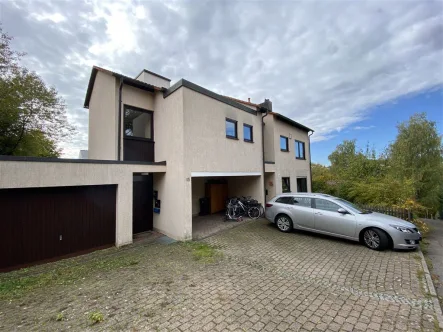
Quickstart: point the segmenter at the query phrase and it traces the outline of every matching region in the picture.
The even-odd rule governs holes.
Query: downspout
[[[312,133],[308,134],[309,146],[309,153],[310,161],[309,159],[310,167],[310,187],[312,193],[312,170],[311,153],[311,143],[310,138],[314,132],[315,131],[311,130],[309,131]]]
[[[264,136],[264,132],[265,126],[264,119],[268,114],[268,109],[265,109],[265,113],[262,117],[262,155],[263,161],[262,159],[263,167],[263,182],[264,188],[263,186],[264,192],[264,200],[263,205],[267,204],[266,203],[266,189],[265,170],[265,155]]]
[[[120,161],[121,159],[121,130],[122,122],[121,124],[122,114],[121,106],[122,102],[122,95],[123,79],[124,78],[120,77],[119,93],[119,97],[118,116],[118,156],[117,160]]]

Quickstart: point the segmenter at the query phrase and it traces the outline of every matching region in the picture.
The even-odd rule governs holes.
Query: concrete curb
[[[425,276],[427,285],[429,292],[431,295],[435,313],[436,313],[436,317],[439,324],[440,329],[443,329],[443,318],[442,309],[440,305],[434,285],[431,276],[430,272],[423,254],[421,250],[419,250],[419,254],[421,258],[421,261]]]

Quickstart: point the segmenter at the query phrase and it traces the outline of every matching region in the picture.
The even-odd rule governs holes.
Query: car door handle
[[[322,215],[322,213],[320,212],[315,212],[314,214],[318,215]]]

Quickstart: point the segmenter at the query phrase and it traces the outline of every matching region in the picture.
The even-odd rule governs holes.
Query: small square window
[[[289,151],[288,144],[288,138],[284,136],[280,136],[280,145],[281,151],[287,152]]]
[[[230,119],[226,118],[226,128],[225,126],[226,132],[226,137],[229,138],[237,139],[238,135],[237,134],[237,121]]]
[[[243,124],[244,140],[244,141],[253,143],[253,127],[251,125]]]
[[[306,159],[305,156],[305,143],[300,141],[295,140],[295,151],[296,159]]]

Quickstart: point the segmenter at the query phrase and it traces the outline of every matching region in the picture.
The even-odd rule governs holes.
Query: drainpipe
[[[310,161],[309,159],[310,165],[310,188],[312,193],[312,170],[311,153],[311,143],[310,138],[314,132],[315,131],[311,130],[307,133],[311,132],[312,133],[308,134],[309,146],[309,151]]]
[[[121,106],[122,102],[122,95],[123,79],[124,78],[120,77],[119,93],[119,97],[118,116],[118,155],[117,160],[120,161],[121,159],[121,130],[122,122],[121,124],[122,114]]]
[[[265,156],[264,137],[264,132],[265,126],[264,119],[268,114],[268,109],[265,109],[265,113],[262,117],[262,153],[263,161],[263,175],[264,193],[264,200],[263,204],[265,207],[266,201],[266,189],[265,170]],[[263,113],[263,108],[261,110]]]

